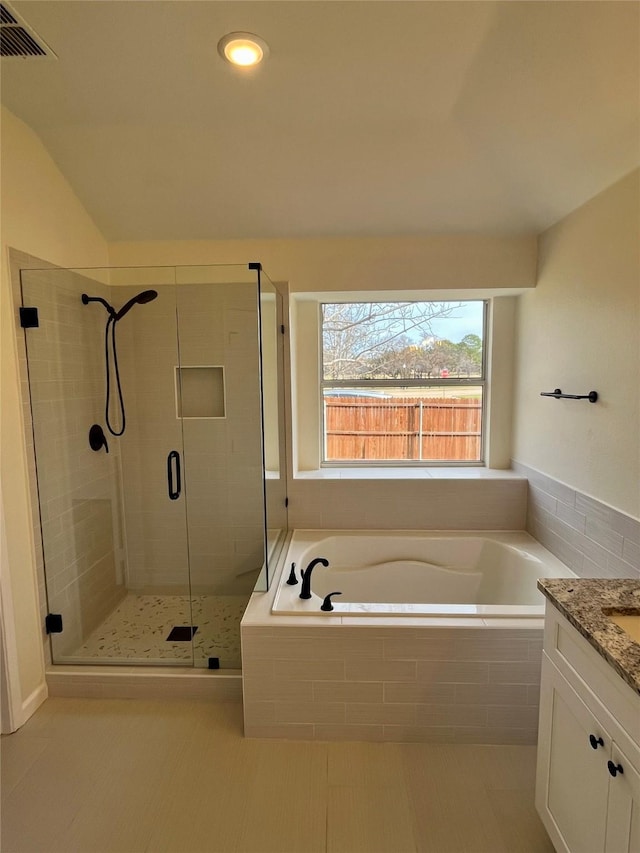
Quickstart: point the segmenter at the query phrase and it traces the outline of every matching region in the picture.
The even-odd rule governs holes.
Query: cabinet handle
[[[623,768],[621,764],[614,764],[614,762],[608,759],[607,765],[610,775],[614,778],[618,773],[623,775]]]
[[[597,737],[593,734],[589,734],[589,740],[591,747],[595,750],[600,746],[604,746],[604,742],[602,737]]]

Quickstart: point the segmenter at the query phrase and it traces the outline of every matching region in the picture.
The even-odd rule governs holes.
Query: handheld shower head
[[[120,320],[135,304],[145,304],[155,299],[158,295],[157,291],[153,290],[145,290],[133,297],[115,314],[114,319],[116,321]]]
[[[82,303],[86,305],[92,302],[100,302],[106,309],[109,315],[105,328],[105,351],[106,385],[105,419],[108,430],[113,436],[120,436],[125,432],[126,419],[124,402],[119,370],[116,340],[116,330],[117,322],[137,303],[144,304],[150,302],[158,296],[157,290],[145,290],[130,299],[118,312],[103,298],[90,296],[84,293],[81,296]],[[115,380],[120,410],[120,427],[114,426],[111,421],[110,403],[111,371],[110,362],[111,354],[113,359],[113,369],[115,373]]]

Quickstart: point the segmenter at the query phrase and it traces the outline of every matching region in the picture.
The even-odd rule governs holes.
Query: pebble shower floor
[[[65,658],[65,663],[131,663],[152,664],[191,663],[192,655],[195,667],[206,667],[209,657],[218,657],[222,668],[241,668],[240,635],[240,621],[247,604],[247,596],[213,596],[141,595],[130,593],[79,648]],[[192,641],[167,642],[167,637],[174,626],[188,624],[189,600],[192,608],[192,624],[198,627]]]

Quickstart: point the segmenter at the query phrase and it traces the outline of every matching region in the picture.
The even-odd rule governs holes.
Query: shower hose
[[[106,382],[105,421],[108,429],[111,434],[115,436],[120,436],[124,433],[126,424],[126,417],[118,362],[116,336],[116,329],[117,321],[114,316],[110,315],[107,320],[105,328],[105,348]],[[120,413],[120,427],[119,431],[113,426],[110,417],[111,379],[110,356],[110,349],[109,344],[111,336],[111,350],[113,354],[113,361],[116,384]]]

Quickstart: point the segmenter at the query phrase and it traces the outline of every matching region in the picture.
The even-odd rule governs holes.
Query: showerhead
[[[145,304],[155,299],[158,295],[157,291],[153,290],[145,290],[133,297],[115,314],[114,319],[116,321],[120,320],[135,304]]]
[[[110,317],[115,318],[116,314],[115,310],[106,300],[101,297],[88,296],[87,294],[83,293],[81,297],[82,302],[85,306],[91,302],[98,302],[102,304],[106,309],[109,313]]]

